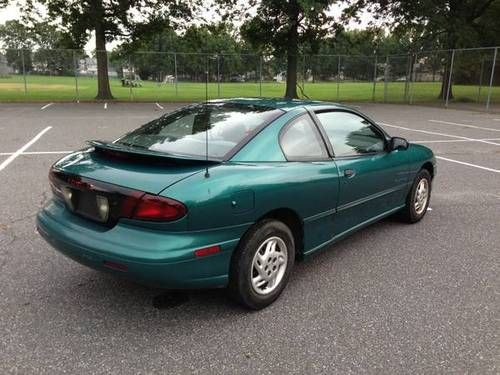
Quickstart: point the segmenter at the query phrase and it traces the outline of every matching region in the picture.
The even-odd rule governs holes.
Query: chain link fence
[[[298,55],[297,90],[299,97],[321,100],[336,101],[402,103],[415,104],[420,103],[447,106],[464,106],[489,110],[500,104],[500,77],[497,48],[474,48],[472,49],[428,51],[401,55],[379,55],[365,56],[343,55]],[[200,101],[206,98],[249,97],[282,97],[285,91],[286,73],[286,59],[253,54],[193,53],[173,53],[139,52],[127,55],[108,52],[108,74],[113,97],[118,100],[167,102],[172,101]],[[0,101],[49,100],[72,101],[93,100],[97,91],[97,60],[94,56],[75,50],[34,50],[2,49],[0,53]]]

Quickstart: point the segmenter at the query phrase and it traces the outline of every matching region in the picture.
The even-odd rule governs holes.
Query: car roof
[[[210,103],[227,103],[244,104],[248,105],[268,107],[272,108],[281,109],[285,111],[288,111],[298,107],[325,107],[332,108],[345,109],[350,108],[341,104],[322,101],[307,100],[295,99],[273,98],[233,98],[229,99],[223,99],[211,100]]]

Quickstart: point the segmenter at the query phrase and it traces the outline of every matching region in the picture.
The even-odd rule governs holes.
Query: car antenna
[[[210,114],[207,110],[208,116],[206,125],[205,138],[206,143],[205,145],[206,167],[205,174],[205,178],[209,178],[210,176],[208,168],[208,162],[209,156],[208,151],[208,134],[210,123],[209,125],[210,118]],[[209,58],[207,55],[206,64],[206,69],[205,96],[205,109],[209,108],[208,107],[208,91],[209,69]]]

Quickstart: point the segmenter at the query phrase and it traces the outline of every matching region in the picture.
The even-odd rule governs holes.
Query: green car
[[[130,278],[142,283],[172,289],[227,287],[232,295],[247,308],[260,309],[272,303],[285,288],[296,259],[306,257],[363,227],[395,213],[410,223],[418,222],[425,214],[429,204],[432,180],[436,173],[435,159],[431,150],[423,146],[409,143],[404,138],[392,137],[365,115],[349,107],[324,102],[251,99],[229,99],[187,106],[152,121],[112,142],[90,141],[89,147],[64,157],[52,166],[49,177],[54,198],[37,214],[38,232],[58,251],[84,265]]]

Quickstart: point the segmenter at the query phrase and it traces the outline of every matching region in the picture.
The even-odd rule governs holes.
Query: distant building
[[[0,55],[0,76],[4,76],[9,75],[14,73],[14,71],[12,67],[8,65],[8,64],[7,60],[5,56]]]
[[[79,74],[85,76],[97,76],[97,62],[96,58],[84,58],[86,59],[81,59],[79,62]],[[118,77],[118,73],[113,67],[108,64],[108,76],[111,77]]]

